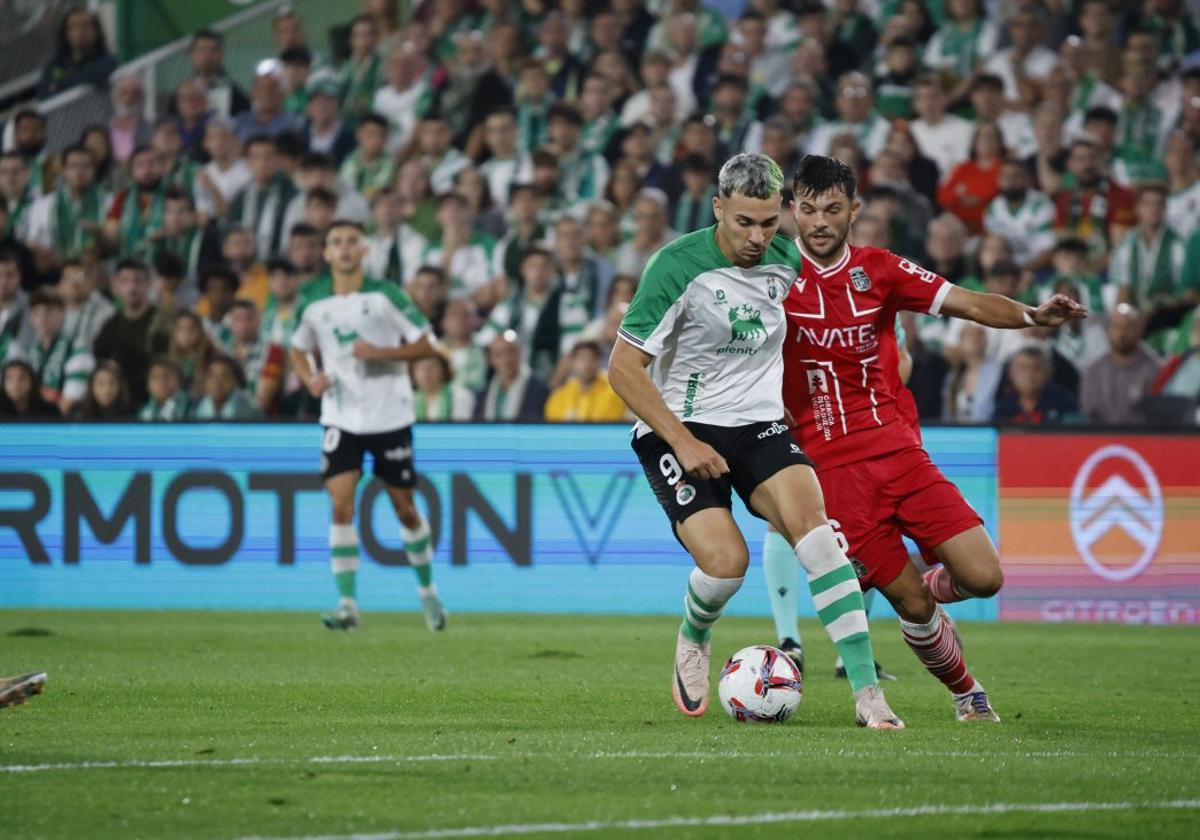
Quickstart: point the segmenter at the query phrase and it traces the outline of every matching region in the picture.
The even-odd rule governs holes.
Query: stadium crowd
[[[788,172],[806,152],[835,155],[857,170],[863,207],[853,232],[857,244],[887,247],[959,284],[1034,302],[1061,291],[1087,304],[1094,317],[1056,330],[1003,331],[907,313],[901,316],[915,369],[910,383],[922,417],[961,423],[1197,422],[1200,368],[1200,26],[1184,0],[828,0],[819,3],[770,0],[519,0],[363,0],[359,16],[328,33],[308,32],[300,14],[280,12],[249,90],[226,75],[221,35],[197,31],[188,50],[194,76],[163,96],[150,123],[139,75],[121,75],[97,19],[84,9],[68,14],[38,90],[45,97],[77,84],[108,85],[113,105],[110,121],[89,127],[59,154],[46,154],[47,121],[33,105],[15,110],[0,159],[0,416],[224,420],[315,416],[317,406],[287,367],[300,287],[322,272],[323,231],[335,217],[361,221],[369,234],[368,274],[401,284],[432,325],[445,353],[412,366],[420,420],[617,421],[628,415],[603,373],[622,316],[650,256],[673,237],[711,224],[716,169],[737,151],[766,152]]]

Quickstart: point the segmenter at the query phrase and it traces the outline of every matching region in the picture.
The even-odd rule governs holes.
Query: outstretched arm
[[[1086,318],[1089,313],[1085,307],[1063,294],[1056,294],[1036,308],[1028,306],[1001,295],[974,292],[958,287],[951,287],[940,307],[940,314],[961,318],[994,328],[1017,329],[1033,326],[1055,327],[1068,321]]]
[[[646,369],[655,357],[618,338],[611,354],[609,372],[610,385],[626,405],[673,449],[685,473],[701,478],[715,479],[729,471],[728,465],[721,455],[709,446],[695,438],[683,423],[668,407]]]
[[[353,349],[354,356],[360,360],[369,361],[403,361],[410,362],[435,355],[437,351],[430,338],[429,334],[424,334],[417,342],[406,343],[393,347],[381,347],[361,339],[355,342]]]

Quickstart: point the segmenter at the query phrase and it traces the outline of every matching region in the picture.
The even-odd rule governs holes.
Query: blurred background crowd
[[[927,316],[903,315],[914,370],[910,385],[926,421],[1035,423],[1196,423],[1200,379],[1200,28],[1194,3],[1177,0],[711,0],[367,0],[346,3],[345,21],[321,28],[287,5],[275,11],[251,71],[236,79],[227,70],[223,35],[196,31],[186,45],[187,73],[179,84],[148,90],[141,74],[123,72],[99,18],[85,7],[64,12],[36,94],[44,101],[76,86],[93,85],[107,100],[106,118],[59,137],[36,100],[9,109],[0,157],[0,416],[204,420],[314,417],[317,408],[287,367],[298,289],[323,271],[323,231],[334,217],[359,220],[369,232],[368,274],[402,285],[434,327],[445,353],[412,368],[419,420],[621,421],[628,415],[603,374],[619,323],[651,254],[678,235],[710,225],[716,170],[741,150],[769,154],[789,173],[803,153],[833,154],[857,170],[863,206],[852,233],[856,244],[887,247],[962,285],[1036,302],[1058,291],[1083,301],[1094,317],[1056,330],[998,331]]]

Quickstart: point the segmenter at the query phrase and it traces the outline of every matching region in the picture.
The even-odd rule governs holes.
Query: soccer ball
[[[801,675],[795,665],[781,650],[765,645],[755,645],[740,650],[728,659],[721,671],[718,692],[721,703],[727,713],[737,721],[764,723],[781,723],[791,718],[802,698],[803,688]]]

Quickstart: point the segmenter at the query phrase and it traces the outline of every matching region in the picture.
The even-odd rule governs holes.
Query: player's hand
[[[317,373],[305,382],[305,386],[309,393],[315,398],[320,398],[326,390],[328,390],[332,383],[329,377],[324,373]]]
[[[1087,308],[1062,293],[1054,295],[1040,306],[1033,310],[1031,316],[1037,326],[1056,327],[1068,321],[1086,318],[1089,314]]]
[[[675,447],[675,453],[681,467],[686,474],[696,478],[711,479],[716,479],[729,472],[729,467],[725,460],[717,451],[707,444],[692,437],[688,440]]]
[[[365,361],[377,361],[382,359],[385,353],[384,349],[365,340],[359,339],[353,344],[353,354],[355,358]]]
[[[790,411],[785,406],[784,411],[783,423],[790,429],[796,428],[798,424]]]

